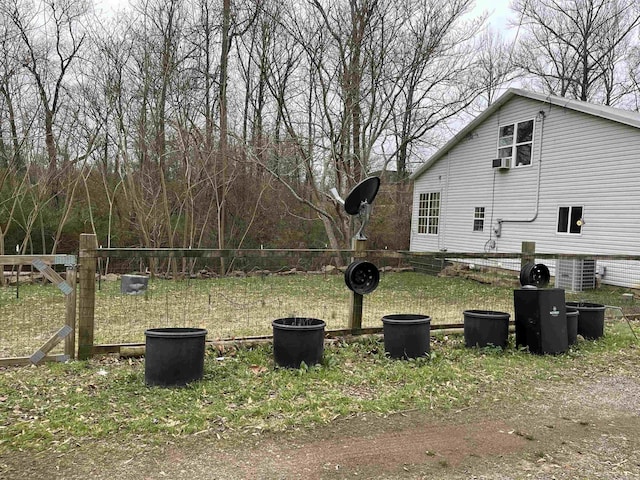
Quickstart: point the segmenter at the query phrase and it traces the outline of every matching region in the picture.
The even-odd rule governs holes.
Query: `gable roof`
[[[592,103],[551,95],[547,95],[514,88],[510,88],[491,105],[461,130],[410,176],[411,180],[419,177],[439,159],[448,153],[457,143],[463,139],[481,123],[515,96],[525,97],[539,102],[577,111],[634,127],[640,128],[640,113]]]

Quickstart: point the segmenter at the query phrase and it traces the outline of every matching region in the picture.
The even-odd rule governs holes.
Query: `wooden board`
[[[31,355],[30,359],[31,363],[36,364],[40,363],[46,356],[46,354],[72,332],[72,328],[67,325],[65,325],[55,334],[38,350]]]

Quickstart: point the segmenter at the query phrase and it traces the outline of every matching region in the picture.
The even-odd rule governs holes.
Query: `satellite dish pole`
[[[357,216],[360,222],[360,226],[352,240],[352,248],[356,254],[366,251],[366,245],[367,239],[364,230],[371,216],[372,204],[380,187],[380,177],[370,177],[356,184],[345,200],[341,199],[336,189],[330,189],[335,199],[344,206],[346,212],[352,216]],[[357,262],[355,256],[345,274],[345,281],[353,293],[351,304],[351,312],[349,327],[352,331],[359,331],[362,326],[363,293],[369,293],[378,286],[379,272],[374,265],[368,262]]]

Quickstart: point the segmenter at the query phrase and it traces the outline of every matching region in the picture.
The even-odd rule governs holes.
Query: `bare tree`
[[[34,9],[30,3],[20,0],[13,0],[12,3],[2,3],[2,15],[10,19],[19,34],[22,65],[29,73],[39,99],[44,116],[44,133],[50,178],[54,179],[58,165],[58,150],[54,128],[56,117],[63,100],[66,77],[73,62],[76,61],[86,36],[80,24],[87,9],[86,0],[45,0],[36,4],[39,8]],[[43,35],[45,31],[50,32],[47,36]],[[55,184],[52,191],[56,191]]]
[[[4,13],[0,18],[0,54],[2,58],[0,66],[0,167],[14,167],[21,171],[24,167],[24,160],[21,151],[25,139],[24,135],[29,131],[28,126],[21,137],[19,131],[19,115],[17,110],[20,106],[15,104],[20,93],[20,65],[17,53],[19,46],[19,35],[15,26]],[[9,137],[5,141],[5,129]],[[27,120],[26,124],[31,123]]]
[[[420,0],[406,3],[407,8],[398,46],[400,50],[401,68],[396,88],[398,96],[394,100],[397,112],[393,118],[393,127],[390,131],[392,150],[387,159],[396,159],[396,170],[399,177],[404,179],[408,174],[409,161],[416,149],[424,145],[428,145],[430,133],[470,106],[482,91],[483,86],[478,80],[482,78],[479,71],[480,62],[476,59],[477,49],[472,41],[482,25],[482,19],[471,22],[461,22],[463,15],[469,11],[472,2],[468,0],[453,0],[444,5],[428,0]]]
[[[626,87],[618,85],[622,79],[621,72],[627,56],[627,42],[640,25],[640,6],[636,0],[539,0],[535,2],[527,0],[515,0],[511,7],[522,16],[525,35],[520,46],[517,64],[528,75],[539,82],[545,91],[562,96],[568,96],[582,100],[613,104],[626,92]]]
[[[481,83],[485,105],[491,105],[495,100],[500,88],[516,76],[516,68],[512,60],[514,44],[505,40],[501,33],[491,28],[489,28],[479,35],[476,48],[478,52],[477,57],[479,81]]]
[[[286,139],[297,161],[284,169],[282,163],[273,164],[261,163],[301,201],[311,208],[322,219],[330,244],[335,248],[350,238],[350,220],[325,193],[335,185],[343,195],[357,182],[379,167],[371,162],[374,149],[391,148],[386,161],[396,161],[399,172],[406,174],[413,147],[420,146],[429,132],[469,105],[480,94],[480,84],[474,80],[472,36],[481,23],[462,24],[462,18],[471,5],[471,0],[457,0],[446,5],[430,0],[411,0],[399,3],[388,0],[310,0],[302,4],[289,5],[281,19],[279,39],[290,38],[295,43],[288,48],[288,53],[270,61],[268,84],[277,106],[277,125],[282,124],[286,133]],[[294,178],[302,178],[305,182],[297,187]]]

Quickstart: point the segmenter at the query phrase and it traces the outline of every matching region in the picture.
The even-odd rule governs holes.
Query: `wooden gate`
[[[70,255],[0,255],[0,266],[3,273],[5,265],[18,266],[31,266],[38,270],[43,276],[57,287],[65,297],[65,319],[60,321],[61,328],[31,355],[27,357],[0,358],[0,365],[22,365],[37,364],[44,361],[65,361],[71,358],[75,358],[76,295],[76,256]],[[64,355],[49,355],[50,351],[64,339]],[[66,279],[62,278],[51,266],[64,265],[66,269]]]

